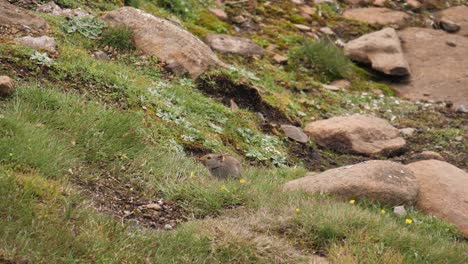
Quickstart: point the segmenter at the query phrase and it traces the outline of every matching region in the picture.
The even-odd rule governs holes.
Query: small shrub
[[[101,21],[92,16],[84,16],[80,17],[75,17],[64,23],[62,27],[66,33],[71,33],[78,32],[84,36],[93,39],[97,38],[102,32],[102,30],[105,26],[104,22]]]
[[[160,6],[173,13],[182,17],[187,17],[193,12],[191,4],[189,0],[158,0],[157,2],[159,6]]]
[[[104,46],[108,45],[119,50],[126,51],[135,49],[133,41],[133,32],[129,27],[125,26],[117,26],[113,27],[109,27],[102,33],[101,44]]]
[[[318,40],[320,41],[306,41],[298,48],[293,51],[290,56],[292,65],[295,69],[298,66],[302,66],[312,71],[314,75],[316,75],[320,81],[330,81],[342,78],[350,78],[353,73],[355,73],[356,66],[344,55],[343,51],[338,48],[328,41]]]

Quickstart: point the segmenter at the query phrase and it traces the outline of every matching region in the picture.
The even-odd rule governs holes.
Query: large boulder
[[[455,24],[458,25],[459,29],[456,33],[463,36],[468,37],[468,7],[466,6],[456,6],[444,10],[437,13],[436,17],[443,28],[445,22],[446,23],[450,23],[450,22]]]
[[[19,33],[38,34],[43,34],[48,32],[49,26],[45,20],[38,16],[24,9],[11,4],[5,0],[0,0],[0,35],[15,35]]]
[[[207,43],[211,48],[220,52],[238,54],[246,56],[251,56],[255,55],[262,56],[263,54],[263,49],[257,44],[251,40],[246,38],[232,36],[224,34],[208,34],[205,39]]]
[[[449,34],[443,31],[423,28],[408,28],[398,32],[402,42],[402,47],[411,70],[411,76],[407,82],[392,85],[398,91],[400,95],[410,99],[417,100],[450,101],[454,103],[454,109],[462,104],[468,107],[468,71],[468,38],[453,34]],[[449,43],[455,46],[448,46]]]
[[[26,37],[16,38],[15,41],[25,46],[38,50],[43,50],[54,53],[56,52],[56,43],[54,38],[46,36],[37,37],[25,36]]]
[[[166,63],[171,70],[178,74],[189,73],[194,79],[204,72],[211,66],[220,65],[224,65],[216,56],[208,46],[192,34],[169,21],[152,15],[131,7],[123,7],[104,14],[101,18],[111,25],[126,25],[133,31],[135,46],[146,54],[155,56]]]
[[[396,32],[393,28],[386,28],[379,31],[367,34],[362,36],[347,43],[344,48],[345,54],[355,61],[371,64],[372,68],[383,73],[391,75],[404,76],[410,73],[408,64],[403,53],[400,41]]]
[[[335,117],[325,120],[316,121],[308,124],[303,131],[312,139],[321,146],[329,148],[342,153],[362,154],[367,156],[384,155],[389,155],[402,150],[405,146],[406,142],[400,135],[399,130],[394,127],[386,120],[370,116],[362,115],[354,115],[350,116],[345,116]]]
[[[437,160],[425,160],[409,164],[406,167],[412,170],[420,186],[420,190],[417,202],[417,207],[427,213],[440,217],[457,226],[464,235],[468,238],[468,173],[446,162]]]
[[[381,203],[390,206],[395,206],[405,204],[414,204],[418,194],[419,186],[411,170],[398,162],[374,160],[329,170],[319,174],[309,174],[304,177],[288,182],[283,186],[283,190],[297,190],[314,193],[326,193],[340,196],[346,199],[367,199]]]
[[[374,24],[386,26],[391,26],[398,27],[402,26],[409,20],[410,16],[404,12],[392,10],[387,8],[373,7],[368,8],[361,8],[347,9],[343,14],[344,18],[356,20],[370,24]]]

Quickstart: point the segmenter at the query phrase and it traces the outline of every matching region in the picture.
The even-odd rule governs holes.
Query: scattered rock
[[[388,0],[374,0],[373,3],[374,6],[380,7],[384,7],[387,1]]]
[[[208,11],[219,19],[223,21],[227,21],[228,20],[228,16],[224,10],[216,8],[209,8]]]
[[[33,35],[44,34],[49,31],[49,26],[46,21],[42,18],[24,9],[11,4],[6,1],[0,1],[0,35],[15,35],[20,32],[27,33]]]
[[[311,31],[311,27],[305,25],[299,24],[294,24],[295,27],[301,31]]]
[[[276,54],[273,57],[273,59],[276,63],[281,64],[285,64],[288,60],[288,58],[284,56]]]
[[[329,85],[323,84],[322,87],[323,88],[327,90],[334,91],[338,91],[342,90],[341,88],[333,85]]]
[[[456,112],[463,113],[468,113],[468,109],[463,106],[465,105],[460,105],[456,110]]]
[[[395,206],[393,209],[394,214],[400,217],[402,217],[406,216],[407,213],[405,207],[403,206]]]
[[[460,30],[460,26],[454,22],[449,20],[443,19],[439,21],[439,23],[440,27],[447,32],[451,33],[455,33],[459,31]]]
[[[233,16],[232,21],[237,24],[242,24],[248,21],[248,19],[241,15],[238,16],[234,17]]]
[[[150,204],[144,205],[145,208],[155,210],[160,210],[163,208],[157,203],[152,203]]]
[[[2,97],[6,97],[11,95],[14,91],[14,84],[11,78],[7,76],[0,76],[0,96]]]
[[[365,22],[370,24],[374,24],[386,26],[390,26],[399,27],[404,25],[409,20],[410,16],[406,13],[399,11],[395,11],[387,8],[373,7],[368,8],[361,8],[349,9],[344,12],[343,15],[346,18],[360,21]]]
[[[403,128],[399,130],[402,135],[408,137],[414,136],[413,135],[416,130],[415,128]]]
[[[167,64],[168,67],[177,74],[189,73],[192,78],[196,78],[210,67],[218,65],[224,65],[216,56],[207,45],[190,33],[169,21],[152,15],[131,7],[123,7],[104,14],[101,18],[111,25],[117,25],[122,24],[131,28],[133,32],[134,42],[136,47],[148,55],[154,55]]]
[[[173,228],[170,224],[166,224],[165,226],[164,224],[164,229],[167,230],[172,230]]]
[[[314,15],[316,13],[315,9],[312,8],[312,7],[305,5],[303,5],[299,7],[300,13],[303,14],[310,16],[310,15]]]
[[[454,137],[454,140],[459,142],[463,141],[463,136],[458,136]]]
[[[37,9],[37,11],[54,15],[59,16],[71,17],[76,16],[89,16],[90,14],[86,11],[80,8],[72,9],[63,9],[54,2],[52,1],[51,1],[47,3],[42,5],[40,5]]]
[[[408,64],[403,53],[400,41],[396,32],[393,28],[386,28],[379,31],[367,34],[360,37],[349,42],[345,45],[344,51],[347,56],[356,61],[364,63],[370,63],[373,69],[384,73],[390,75],[402,76],[409,75],[410,72]]]
[[[220,52],[238,54],[246,56],[252,56],[256,55],[261,56],[263,55],[263,49],[257,44],[251,40],[246,38],[238,37],[222,34],[208,34],[205,39],[207,43],[211,48]]]
[[[413,204],[416,200],[419,188],[418,184],[411,170],[401,164],[390,161],[384,161],[375,160],[329,170],[319,174],[309,174],[304,177],[286,183],[283,187],[284,190],[299,190],[307,192],[315,192],[332,194],[340,196],[346,199],[369,199],[390,206],[394,206],[404,204]]]
[[[347,80],[343,79],[339,80],[337,80],[330,83],[330,85],[337,87],[340,89],[345,90],[349,88],[350,88],[351,84],[351,82]]]
[[[417,207],[426,212],[442,218],[456,225],[468,239],[468,173],[446,162],[435,160],[426,160],[409,164],[406,167],[412,170],[420,186],[420,190],[417,202]]]
[[[445,160],[439,153],[432,151],[424,151],[420,153],[418,153],[412,156],[413,159],[418,160],[432,160],[430,159],[436,160],[445,161]]]
[[[320,31],[321,32],[327,35],[333,35],[335,34],[331,28],[327,27],[323,27],[319,29]]]
[[[468,6],[461,5],[459,6],[451,7],[441,11],[436,14],[436,16],[437,20],[441,22],[444,21],[450,21],[455,24],[459,26],[459,29],[457,33],[458,35],[467,36],[468,36]]]
[[[393,84],[399,95],[414,100],[452,101],[455,110],[460,104],[468,105],[468,81],[466,69],[468,69],[468,38],[455,34],[448,34],[443,31],[424,28],[407,28],[398,32],[402,42],[402,48],[412,72],[410,77],[407,81]],[[458,44],[456,48],[449,48],[446,44],[447,40]]]
[[[406,0],[406,2],[410,8],[411,7],[413,10],[417,10],[421,8],[422,6],[422,5],[419,1],[415,0]]]
[[[309,141],[309,137],[303,132],[301,128],[295,126],[289,125],[281,125],[281,128],[287,137],[295,141],[302,143],[306,143]]]
[[[93,53],[94,58],[99,59],[97,60],[102,60],[106,61],[111,59],[109,55],[106,52],[102,51],[97,51]]]
[[[457,46],[455,42],[451,41],[446,41],[446,44],[451,47],[456,47]]]
[[[335,117],[325,120],[316,121],[308,124],[303,131],[320,146],[326,147],[342,153],[349,153],[360,154],[368,156],[381,155],[391,155],[396,152],[401,151],[405,146],[406,142],[399,134],[399,130],[392,126],[386,120],[370,116],[361,115],[357,115]]]
[[[56,51],[56,43],[54,38],[46,36],[37,37],[25,36],[26,37],[16,38],[15,41],[25,46],[38,50],[44,50],[53,53],[57,52]]]

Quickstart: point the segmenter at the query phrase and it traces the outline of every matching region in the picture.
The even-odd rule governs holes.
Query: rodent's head
[[[225,156],[222,154],[208,154],[198,159],[202,162],[202,164],[205,166],[210,169],[216,168],[221,166],[225,160]]]

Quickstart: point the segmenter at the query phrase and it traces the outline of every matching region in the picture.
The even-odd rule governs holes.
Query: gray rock
[[[429,160],[433,159],[436,160],[445,161],[445,160],[439,153],[432,151],[424,151],[422,152],[414,155],[411,157],[417,160]]]
[[[400,41],[396,32],[393,28],[386,28],[379,31],[367,34],[348,42],[345,46],[344,49],[345,54],[355,61],[371,64],[372,68],[389,75],[404,76],[410,74],[409,66],[404,55]]]
[[[106,61],[111,59],[109,55],[105,52],[101,51],[97,51],[93,53],[94,58],[99,59],[97,60],[102,60]]]
[[[414,136],[412,135],[415,133],[416,129],[414,128],[403,128],[399,130],[402,135],[408,137]]]
[[[256,55],[261,56],[263,55],[263,49],[257,44],[251,40],[246,38],[236,37],[224,34],[208,34],[205,39],[208,45],[213,49],[220,52],[238,54],[246,56],[252,56]]]
[[[301,128],[290,125],[281,125],[281,128],[287,137],[295,141],[302,143],[306,143],[309,141],[309,137],[303,132]]]
[[[209,47],[195,36],[171,22],[165,19],[159,18],[135,8],[129,7],[123,7],[109,12],[100,17],[111,26],[120,25],[127,25],[133,32],[134,43],[137,49],[143,51],[146,55],[155,56],[162,61],[166,63],[167,67],[177,74],[189,73],[192,78],[196,78],[204,72],[210,67],[219,66],[225,67],[226,65],[220,61]]]
[[[73,17],[74,16],[86,16],[90,15],[87,11],[80,8],[72,9],[63,9],[54,2],[52,1],[50,2],[42,5],[37,8],[37,11],[54,15],[59,16]]]
[[[308,174],[304,177],[288,182],[283,186],[283,190],[288,191],[294,190],[315,193],[324,193],[336,195],[348,199],[369,199],[386,205],[393,206],[415,203],[419,189],[419,185],[411,171],[403,165],[392,161],[373,160],[357,164],[329,170],[319,174]]]
[[[449,20],[443,19],[439,21],[439,24],[442,29],[450,33],[455,33],[459,31],[460,30],[460,26],[454,22]]]
[[[54,53],[56,52],[56,46],[57,46],[54,38],[46,36],[37,37],[25,36],[26,37],[16,38],[15,41],[25,46],[38,50],[42,50]]]
[[[393,209],[394,214],[400,217],[402,217],[406,216],[407,213],[405,207],[403,206],[395,206]]]

